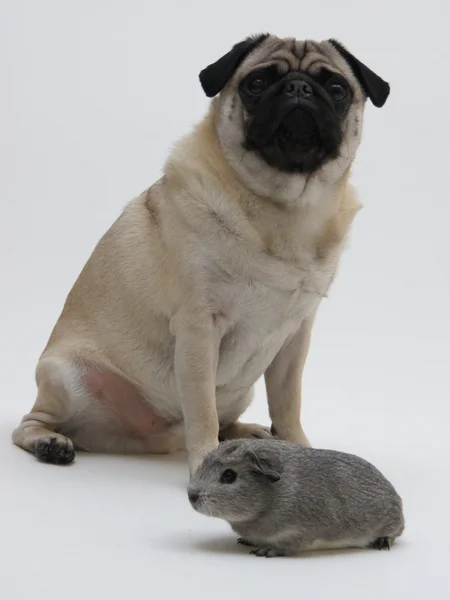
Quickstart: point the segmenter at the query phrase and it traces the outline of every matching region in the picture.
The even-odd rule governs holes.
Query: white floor
[[[449,448],[431,443],[406,446],[403,440],[388,440],[382,431],[365,444],[363,428],[353,425],[353,437],[345,431],[346,445],[338,443],[338,431],[328,425],[324,428],[336,442],[335,447],[358,452],[376,463],[394,483],[404,498],[407,527],[404,535],[389,553],[367,550],[308,554],[295,558],[263,559],[248,555],[247,550],[236,544],[236,537],[226,523],[199,515],[191,509],[186,497],[187,472],[184,457],[128,457],[79,454],[71,467],[58,467],[40,464],[31,456],[12,446],[9,436],[13,421],[9,420],[0,431],[0,565],[2,597],[14,600],[30,597],[42,599],[56,593],[68,600],[83,598],[163,597],[222,598],[254,596],[269,598],[294,594],[311,598],[419,598],[448,599],[450,591],[449,564]]]
[[[6,0],[2,2],[0,69],[2,73],[0,169],[0,598],[7,600],[86,600],[266,598],[450,600],[450,234],[449,165],[450,95],[447,3],[440,0],[362,3],[348,0],[301,3],[290,0],[257,3],[229,0],[224,4],[201,0],[155,3],[144,0],[110,1]],[[10,432],[35,399],[33,370],[72,283],[96,242],[126,203],[158,177],[169,146],[204,113],[207,103],[198,83],[198,71],[248,34],[268,30],[278,34],[314,38],[338,37],[363,61],[391,83],[392,93],[382,110],[367,105],[363,143],[355,163],[353,178],[365,206],[357,220],[335,284],[320,311],[305,375],[304,426],[314,445],[355,452],[373,462],[390,478],[404,499],[407,526],[404,536],[390,552],[369,551],[322,553],[289,559],[261,559],[247,555],[225,523],[195,514],[186,499],[187,469],[183,457],[167,458],[79,455],[70,468],[42,465],[10,443]],[[246,420],[268,423],[262,385]]]

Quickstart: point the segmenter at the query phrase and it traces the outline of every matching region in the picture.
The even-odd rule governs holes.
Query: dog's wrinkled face
[[[344,77],[325,68],[321,68],[314,76],[299,70],[289,70],[285,73],[275,63],[266,67],[254,69],[240,81],[238,90],[245,112],[245,147],[260,154],[268,164],[284,171],[290,172],[311,173],[320,167],[324,162],[338,157],[343,135],[343,124],[352,102],[353,91]]]
[[[218,134],[226,155],[237,165],[245,154],[251,154],[276,171],[286,174],[299,174],[307,176],[320,170],[328,165],[328,175],[346,170],[352,161],[360,140],[364,104],[368,97],[377,106],[383,106],[389,93],[389,85],[347,51],[341,44],[333,40],[321,42],[280,39],[270,34],[244,40],[219,60],[202,71],[200,79],[206,94],[211,97],[221,94],[215,101],[218,108]],[[254,159],[247,164],[249,172],[258,168],[258,161]]]

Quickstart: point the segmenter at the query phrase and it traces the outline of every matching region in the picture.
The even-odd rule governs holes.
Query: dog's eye
[[[333,82],[328,87],[328,91],[334,100],[338,102],[343,101],[347,96],[347,90],[343,85],[339,83]]]
[[[248,82],[247,87],[248,91],[253,95],[259,95],[263,93],[266,89],[268,84],[267,85],[267,80],[260,77],[255,77]]]
[[[234,470],[230,469],[225,469],[222,473],[220,477],[220,482],[225,484],[229,484],[233,483],[236,479],[237,478],[237,474]]]

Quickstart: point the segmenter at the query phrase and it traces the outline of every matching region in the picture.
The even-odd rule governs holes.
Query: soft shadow
[[[244,554],[251,549],[249,548],[238,544],[236,538],[228,536],[221,536],[216,538],[198,539],[189,544],[190,548],[198,551],[219,554]]]
[[[201,553],[210,553],[224,555],[232,555],[244,554],[251,549],[250,548],[237,544],[237,538],[223,535],[223,536],[203,538],[199,537],[195,537],[195,539],[181,540],[177,537],[172,540],[167,538],[163,539],[163,545],[171,549],[182,550],[191,552],[193,551]]]
[[[187,459],[187,451],[182,451],[171,454],[132,454],[110,453],[98,453],[85,451],[79,448],[75,448],[77,457],[91,458],[98,457],[102,457],[102,459],[107,459],[116,460],[118,458],[132,462],[152,462],[157,464],[160,463],[172,463],[183,464],[187,467],[188,464]]]
[[[88,466],[95,468],[97,464],[102,464],[102,473],[107,474],[108,480],[117,475],[121,480],[128,479],[136,479],[141,480],[143,469],[153,479],[161,484],[180,489],[185,493],[189,480],[189,471],[186,451],[169,455],[157,455],[147,454],[143,455],[111,454],[101,454],[86,452],[78,450],[73,465],[79,467]],[[108,469],[104,469],[105,464],[109,465]]]
[[[209,553],[225,555],[251,555],[252,547],[237,544],[237,538],[230,536],[217,536],[219,537],[198,538],[189,540],[185,540],[181,542],[178,538],[173,544],[178,550],[182,548],[186,550],[204,553]],[[375,552],[374,550],[362,548],[348,548],[342,549],[318,550],[300,553],[293,556],[277,557],[278,559],[289,560],[308,560],[313,559],[318,560],[322,559],[339,558],[346,555],[363,555],[368,552]],[[166,544],[172,545],[170,541],[166,540]]]

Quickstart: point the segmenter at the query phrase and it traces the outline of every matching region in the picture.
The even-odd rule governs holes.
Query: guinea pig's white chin
[[[208,500],[204,498],[201,498],[196,504],[194,508],[197,512],[206,516],[218,517],[217,511],[214,510],[214,508]]]
[[[221,509],[217,508],[213,500],[203,499],[196,508],[198,512],[206,516],[223,519],[228,521],[230,519],[230,515],[227,514],[227,512]]]

